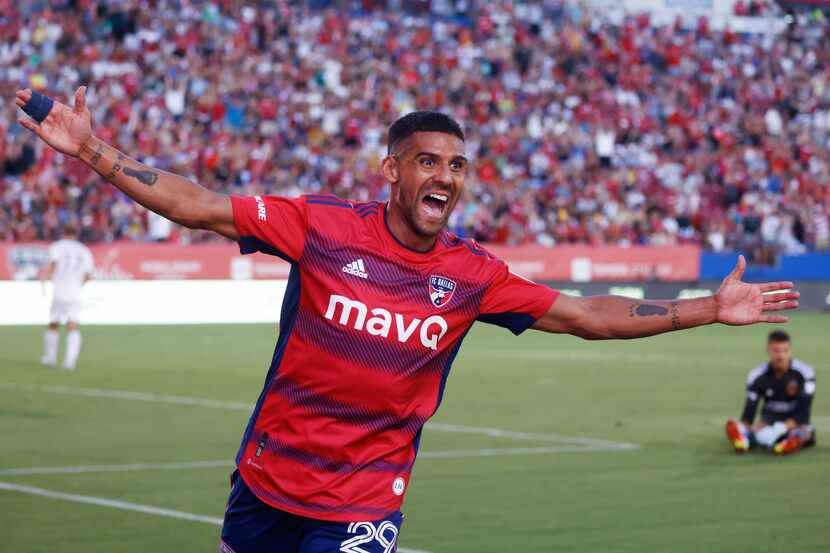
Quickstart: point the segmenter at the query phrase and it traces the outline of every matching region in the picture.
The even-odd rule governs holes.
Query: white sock
[[[44,350],[43,363],[56,364],[59,341],[59,331],[48,329],[44,335]]]
[[[742,422],[738,422],[737,424],[740,432],[745,439],[749,440],[749,430],[746,425]]]
[[[81,349],[81,343],[82,343],[80,330],[72,330],[67,333],[67,347],[63,365],[68,368],[74,368]]]

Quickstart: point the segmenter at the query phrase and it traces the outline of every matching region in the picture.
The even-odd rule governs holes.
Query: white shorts
[[[79,300],[69,301],[57,299],[53,299],[50,309],[49,320],[50,323],[63,323],[67,321],[78,322],[81,308],[81,303]]]
[[[757,442],[764,447],[771,448],[788,433],[787,425],[783,422],[778,422],[764,427],[755,433],[755,437]]]

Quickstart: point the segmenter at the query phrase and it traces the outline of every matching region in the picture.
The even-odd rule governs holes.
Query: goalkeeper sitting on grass
[[[750,371],[747,381],[747,398],[740,422],[730,419],[726,426],[727,437],[737,452],[742,453],[754,447],[764,447],[777,454],[796,453],[800,448],[815,445],[815,431],[810,422],[810,410],[815,391],[815,370],[801,360],[792,357],[790,336],[785,331],[775,330],[768,337],[768,361]],[[763,399],[764,403],[760,421],[753,424],[759,403]]]

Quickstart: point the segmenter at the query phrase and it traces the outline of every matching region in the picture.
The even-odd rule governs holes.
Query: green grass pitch
[[[467,339],[451,373],[442,407],[424,437],[406,502],[400,547],[437,553],[528,552],[724,552],[830,551],[830,395],[823,387],[830,365],[830,314],[799,314],[787,328],[793,335],[796,354],[818,369],[818,393],[813,412],[819,447],[785,459],[761,454],[735,456],[722,436],[723,421],[741,411],[745,373],[764,358],[765,326],[742,328],[711,327],[639,341],[600,343],[527,331],[520,339],[499,328],[478,325]],[[215,525],[23,493],[13,485],[221,518],[228,489],[228,474],[248,413],[260,390],[275,341],[275,328],[264,325],[236,326],[86,327],[78,373],[51,370],[38,366],[43,330],[32,327],[0,328],[0,487],[1,550],[18,553],[171,552],[216,551],[219,527]],[[7,469],[92,466],[116,465],[111,471],[20,474]],[[204,462],[205,466],[181,468],[151,466],[122,471],[125,465]],[[182,397],[216,400],[188,404]],[[638,444],[637,448],[616,447],[613,443]]]

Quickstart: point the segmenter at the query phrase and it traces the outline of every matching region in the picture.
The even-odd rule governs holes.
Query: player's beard
[[[405,211],[405,218],[410,229],[419,237],[432,239],[436,237],[444,227],[445,223],[439,229],[435,230],[430,228],[418,221],[417,206],[413,206],[413,209]]]
[[[395,211],[401,215],[402,221],[413,234],[424,241],[434,241],[437,237],[446,227],[451,213],[456,203],[457,191],[455,186],[436,186],[431,183],[425,183],[416,190],[399,185],[393,188],[389,204],[395,206]],[[426,190],[434,191],[439,190],[445,191],[449,199],[439,218],[429,216],[422,205]]]

